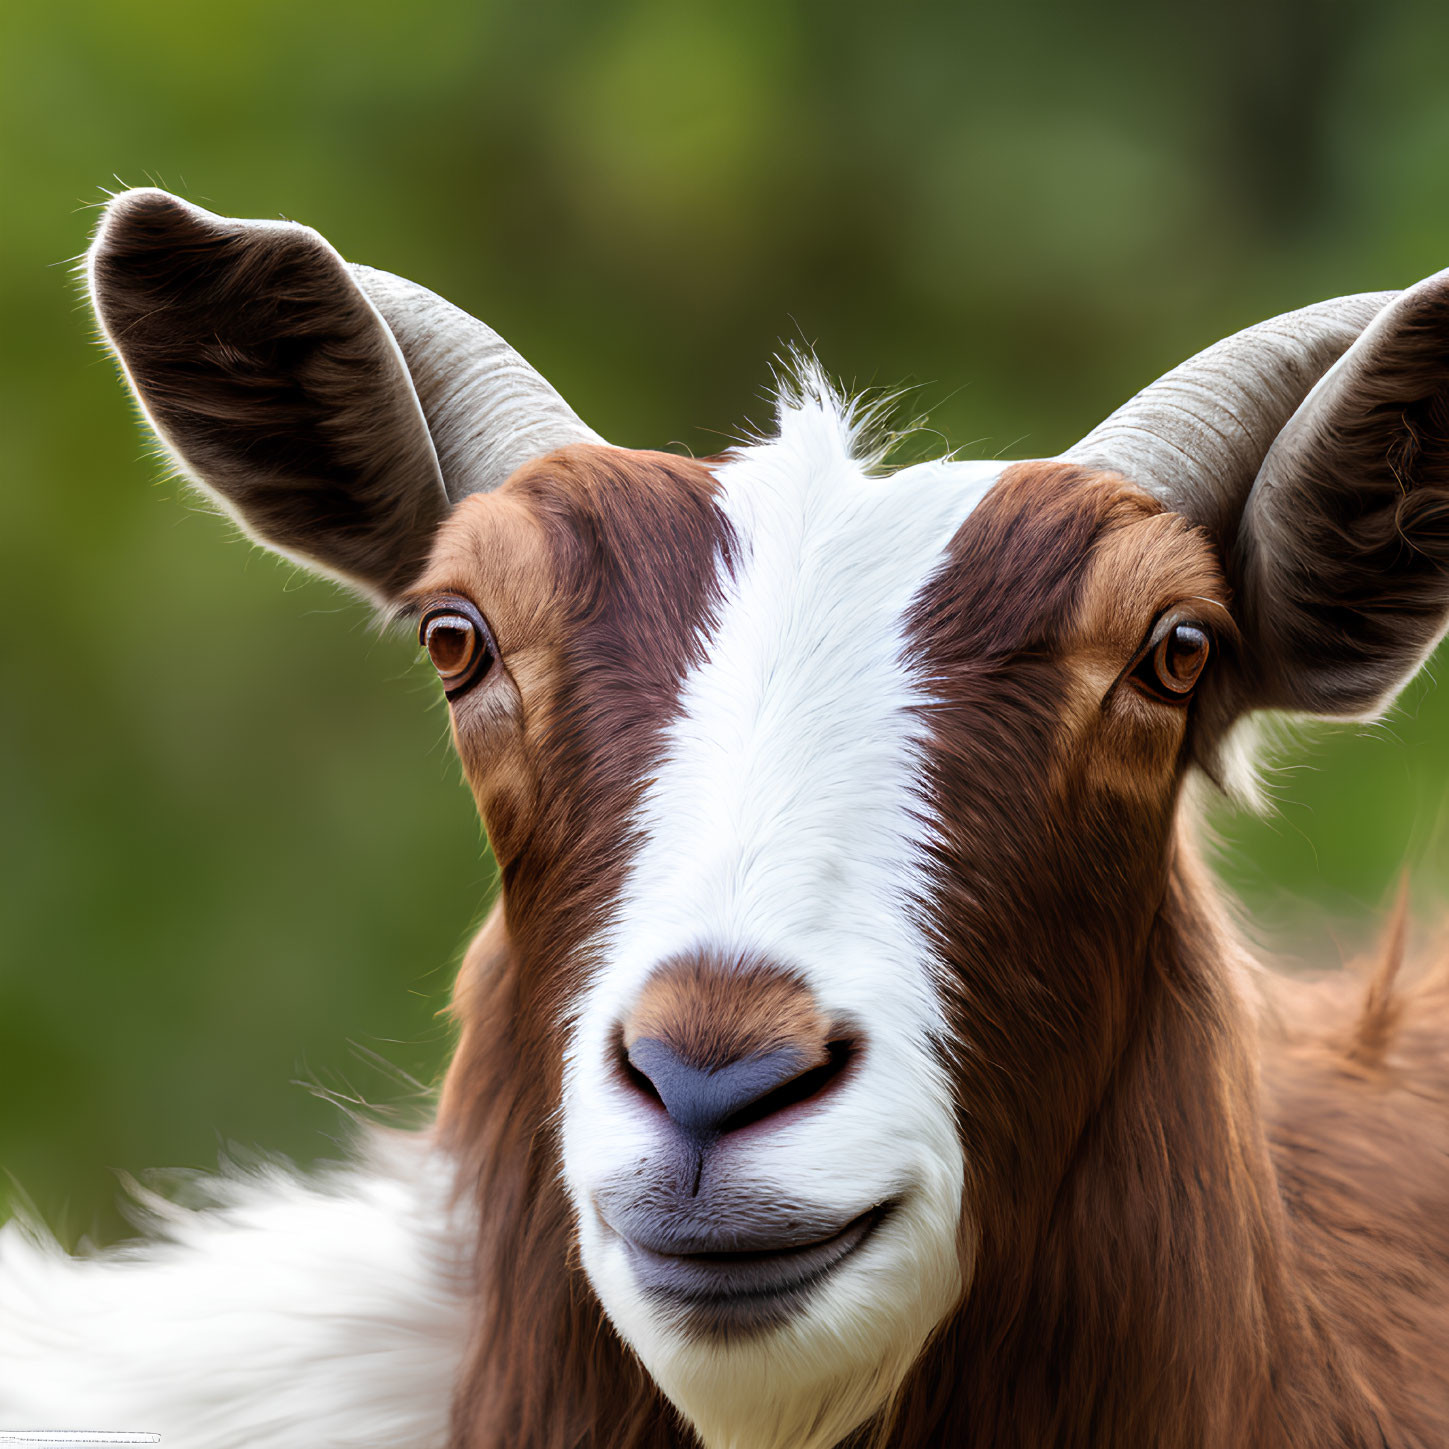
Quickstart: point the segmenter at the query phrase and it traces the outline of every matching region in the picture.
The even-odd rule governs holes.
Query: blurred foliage
[[[490,319],[615,441],[710,452],[765,415],[769,360],[784,338],[813,343],[831,371],[859,385],[913,382],[933,427],[969,452],[1030,456],[1058,450],[1149,378],[1228,330],[1327,295],[1407,283],[1449,262],[1449,10],[1430,1],[1222,0],[1211,7],[1025,0],[1014,5],[532,0],[195,4],[101,0],[32,7],[10,0],[0,20],[0,338],[0,1162],[66,1237],[118,1232],[111,1168],[212,1163],[221,1144],[258,1143],[308,1159],[330,1150],[338,1112],[296,1082],[405,1105],[418,1094],[377,1059],[429,1083],[449,1045],[438,1015],[460,946],[492,890],[492,871],[445,739],[446,719],[407,639],[378,636],[365,608],[245,546],[162,473],[92,332],[68,264],[83,248],[104,188],[155,181],[227,214],[302,218],[358,258],[413,277]],[[1275,782],[1282,810],[1267,822],[1219,815],[1229,877],[1257,921],[1296,932],[1310,958],[1357,936],[1407,858],[1429,903],[1449,874],[1449,700],[1422,680],[1389,725],[1318,735]]]

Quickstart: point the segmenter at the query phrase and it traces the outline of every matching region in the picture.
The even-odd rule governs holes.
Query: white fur
[[[1002,466],[929,463],[886,477],[871,476],[853,456],[852,424],[823,390],[782,405],[778,440],[746,449],[719,471],[723,505],[741,544],[704,664],[691,673],[638,819],[641,842],[624,894],[597,950],[598,968],[576,1014],[564,1096],[564,1170],[578,1212],[584,1267],[614,1323],[711,1449],[824,1449],[882,1407],[960,1293],[962,1161],[950,1091],[936,1045],[947,1031],[934,982],[939,970],[920,919],[933,887],[923,849],[929,807],[921,787],[921,708],[931,696],[902,660],[907,609],[942,563],[944,548]],[[763,1338],[727,1343],[693,1341],[673,1328],[639,1292],[621,1243],[600,1223],[592,1193],[611,1176],[658,1153],[659,1129],[606,1069],[613,1032],[660,961],[697,948],[755,953],[802,972],[828,1017],[858,1022],[868,1043],[858,1072],[814,1112],[727,1150],[729,1174],[761,1195],[832,1208],[843,1222],[895,1196],[904,1206],[818,1290],[808,1310]]]
[[[473,1234],[469,1219],[449,1211],[450,1165],[421,1138],[379,1141],[361,1164],[309,1181],[274,1168],[215,1183],[216,1208],[198,1212],[152,1203],[164,1241],[74,1259],[14,1221],[0,1230],[0,1428],[82,1427],[156,1432],[167,1449],[441,1449],[447,1440],[450,1400],[468,1329],[465,1268]]]

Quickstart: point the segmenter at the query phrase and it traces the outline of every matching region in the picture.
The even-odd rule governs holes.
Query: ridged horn
[[[1286,313],[1229,336],[1187,360],[1136,394],[1061,456],[1083,466],[1120,472],[1226,543],[1230,542],[1261,464],[1278,435],[1314,387],[1397,293],[1381,292],[1342,297]]]
[[[569,444],[605,442],[598,434],[582,422],[552,385],[492,328],[426,288],[390,273],[350,263],[351,274],[388,325],[403,355],[429,427],[450,501],[496,488],[523,463]]]

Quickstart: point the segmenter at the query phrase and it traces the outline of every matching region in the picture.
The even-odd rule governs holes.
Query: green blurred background
[[[317,226],[347,254],[420,280],[495,323],[614,441],[710,452],[767,413],[768,362],[782,339],[814,343],[829,370],[858,385],[913,382],[934,426],[975,454],[1042,455],[1066,445],[1140,384],[1228,330],[1330,294],[1405,284],[1449,263],[1449,9],[1437,3],[1232,0],[1196,7],[1036,0],[988,6],[449,0],[444,3],[6,3],[0,46],[0,337],[0,1163],[67,1240],[119,1233],[113,1169],[210,1164],[228,1143],[257,1144],[307,1160],[332,1152],[344,1118],[326,1094],[416,1110],[449,1045],[438,1016],[460,948],[494,880],[431,680],[406,637],[379,637],[364,607],[248,547],[162,473],[92,332],[67,262],[84,248],[104,188],[155,182],[231,215],[294,217]],[[1275,780],[1280,812],[1263,822],[1218,812],[1228,877],[1261,936],[1319,962],[1361,940],[1405,859],[1429,914],[1449,877],[1449,697],[1423,677],[1387,726],[1320,733]]]

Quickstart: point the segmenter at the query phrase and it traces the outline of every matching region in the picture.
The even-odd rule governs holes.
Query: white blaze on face
[[[935,985],[939,969],[918,918],[933,890],[924,854],[920,708],[929,694],[902,662],[908,609],[943,561],[943,550],[1002,466],[940,462],[873,478],[851,456],[851,429],[834,403],[811,397],[782,406],[778,440],[744,450],[719,470],[721,502],[739,541],[703,664],[689,675],[638,819],[642,841],[574,1025],[564,1096],[564,1169],[577,1211],[584,1266],[612,1321],[711,1449],[811,1449],[832,1444],[883,1405],[962,1290],[959,1246],[963,1165],[946,1075],[935,1045],[947,1032]],[[801,973],[828,1018],[854,1024],[866,1043],[856,1070],[813,1110],[719,1148],[722,1169],[758,1199],[810,1204],[847,1221],[890,1199],[901,1205],[784,1325],[754,1337],[690,1338],[639,1291],[620,1240],[601,1224],[592,1197],[602,1184],[659,1158],[665,1131],[607,1068],[615,1030],[659,962],[696,950],[763,958]]]

